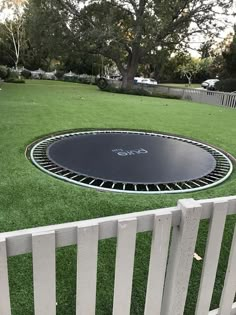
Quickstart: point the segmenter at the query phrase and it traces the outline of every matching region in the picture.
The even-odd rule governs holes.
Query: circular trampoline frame
[[[199,191],[205,189],[218,185],[226,180],[231,174],[233,170],[233,165],[229,158],[223,153],[217,149],[206,144],[193,140],[182,137],[156,132],[149,132],[126,130],[91,130],[89,131],[68,132],[54,135],[40,140],[32,145],[29,150],[29,157],[33,164],[41,170],[52,176],[74,184],[103,191],[146,194],[154,194],[179,193]],[[135,134],[155,136],[182,141],[199,147],[210,153],[216,159],[216,166],[214,170],[205,176],[197,179],[187,181],[158,184],[138,184],[109,181],[105,181],[98,178],[89,177],[85,175],[76,173],[65,168],[57,165],[47,157],[47,148],[53,143],[63,139],[63,138],[81,135],[92,135],[109,133]]]

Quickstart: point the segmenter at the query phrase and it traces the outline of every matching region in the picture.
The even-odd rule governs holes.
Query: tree
[[[169,0],[128,0],[124,1],[118,0],[103,0],[99,1],[91,0],[88,1],[58,0],[61,5],[60,10],[66,10],[70,15],[70,22],[68,26],[76,42],[89,52],[94,53],[99,53],[113,60],[116,64],[123,77],[123,87],[128,88],[132,86],[134,77],[137,71],[138,66],[142,59],[157,52],[157,47],[161,46],[169,50],[173,50],[181,46],[186,45],[191,35],[198,32],[205,32],[209,36],[220,29],[223,25],[218,25],[214,20],[216,15],[215,8],[217,6],[227,11],[231,5],[232,0],[200,0],[196,1],[188,0],[181,0],[177,1]]]
[[[4,31],[6,36],[4,41],[2,41],[3,46],[5,44],[5,49],[9,54],[10,58],[14,59],[15,68],[17,69],[20,58],[20,55],[23,48],[25,39],[24,34],[24,26],[23,28],[24,21],[24,17],[23,13],[26,2],[25,0],[3,0],[1,7],[1,11],[7,15],[3,23],[1,28],[3,31],[2,38],[4,38]]]
[[[207,41],[201,44],[201,45],[198,51],[201,55],[202,60],[203,59],[208,58],[212,55],[212,49],[213,41],[209,40],[210,41]]]
[[[226,64],[224,59],[222,55],[223,54],[216,54],[212,59],[212,63],[210,64],[208,69],[210,76],[210,78],[227,78],[228,76],[228,74],[226,70]]]
[[[199,70],[200,69],[199,65],[199,61],[196,59],[190,57],[192,56],[186,56],[186,60],[183,64],[178,67],[178,69],[181,75],[182,76],[186,78],[187,78],[189,86],[190,85],[191,85],[193,77],[194,77]]]
[[[27,4],[25,7],[25,27],[27,42],[27,50],[24,59],[24,63],[28,65],[28,67],[33,68],[43,67],[45,70],[50,69],[51,64],[57,62],[59,65],[63,63],[63,59],[70,55],[70,56],[74,55],[72,44],[69,41],[69,31],[66,25],[69,18],[65,11],[59,11],[56,5],[57,1],[55,0],[46,1],[36,0],[28,0]]]
[[[218,77],[222,79],[225,79],[230,77],[235,77],[236,75],[236,38],[235,33],[229,33],[223,40],[216,45],[214,45],[211,51],[212,58],[211,56],[212,61],[209,65],[208,72],[209,70],[210,77]]]
[[[198,70],[195,76],[195,78],[196,82],[200,82],[200,83],[206,80],[211,78],[212,77],[210,71],[212,64],[214,59],[212,57],[209,57],[201,59],[200,58],[199,63]],[[218,75],[214,74],[216,75],[213,75],[213,79],[214,78]]]
[[[230,44],[225,49],[222,54],[223,57],[225,61],[226,69],[228,73],[231,77],[236,77],[236,24],[234,27],[234,35],[232,40]]]

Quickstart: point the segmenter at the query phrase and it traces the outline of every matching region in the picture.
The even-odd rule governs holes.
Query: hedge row
[[[236,91],[236,78],[228,78],[230,79],[221,80],[217,82],[216,82],[215,86],[216,90],[224,92],[232,92]]]

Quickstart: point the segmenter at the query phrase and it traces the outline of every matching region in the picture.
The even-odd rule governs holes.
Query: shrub
[[[8,75],[8,68],[6,66],[0,65],[0,77],[1,79],[5,79]]]
[[[32,72],[31,74],[31,78],[34,79],[42,79],[43,74],[41,73],[36,72]]]
[[[10,83],[25,83],[25,80],[22,79],[9,77],[9,78],[6,79],[5,82]]]
[[[181,99],[181,96],[173,95],[166,94],[162,93],[155,93],[151,96],[157,97],[169,99]]]
[[[8,72],[8,76],[7,79],[19,79],[19,73],[16,71],[9,70]]]
[[[217,82],[216,82],[215,86],[216,90],[224,92],[231,92],[236,91],[236,78],[228,78],[230,79],[221,80]]]
[[[55,75],[58,80],[62,80],[65,73],[65,72],[61,70],[57,70],[55,74]]]
[[[64,81],[71,82],[78,82],[78,78],[77,75],[73,75],[71,76],[66,76],[62,77],[64,78]]]
[[[77,81],[78,83],[87,84],[95,84],[95,77],[90,75],[84,76],[86,75],[79,75]]]
[[[162,93],[152,93],[142,88],[128,89],[121,88],[117,88],[108,84],[107,84],[105,88],[100,88],[100,85],[99,88],[103,91],[110,92],[114,93],[125,94],[143,96],[149,96],[162,98],[173,99],[181,99],[181,97],[179,96],[174,96]],[[104,79],[106,82],[108,81]],[[103,83],[105,82],[103,81],[102,81]]]
[[[26,69],[24,69],[21,73],[22,76],[26,79],[30,79],[31,77],[31,71],[30,71]]]
[[[146,90],[142,89],[143,88],[127,89],[121,88],[117,88],[117,93],[126,94],[134,95],[145,96],[151,96],[151,93]]]
[[[57,79],[54,73],[52,72],[47,72],[43,74],[42,75],[42,79],[45,80],[56,80]]]

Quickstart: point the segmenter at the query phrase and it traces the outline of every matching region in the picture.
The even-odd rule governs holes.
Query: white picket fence
[[[162,93],[167,95],[179,97],[181,99],[202,103],[213,105],[217,105],[232,108],[236,108],[236,93],[230,93],[214,91],[210,91],[203,89],[183,88],[161,85],[153,86],[149,85],[141,84],[134,85],[134,89],[142,89],[146,91],[152,95],[158,95],[158,93]],[[116,80],[108,80],[108,83],[112,86],[116,88],[120,88],[123,82]]]
[[[136,235],[141,232],[152,231],[152,239],[144,315],[183,315],[189,285],[189,281],[200,220],[209,218],[210,222],[207,243],[205,251],[200,286],[195,315],[236,315],[236,305],[234,301],[236,290],[236,229],[235,227],[221,298],[219,302],[219,309],[209,311],[216,275],[226,216],[236,214],[236,196],[226,197],[196,201],[192,199],[179,200],[178,205],[174,207],[127,214],[89,220],[4,233],[0,233],[0,315],[11,315],[11,309],[8,276],[8,257],[32,252],[33,264],[33,278],[35,315],[56,315],[56,263],[55,254],[56,248],[77,244],[77,274],[76,315],[94,315],[96,306],[97,259],[98,255],[98,240],[116,237],[117,241],[114,290],[113,297],[113,315],[130,315],[130,310],[136,239]]]
[[[230,93],[214,91],[210,91],[202,89],[179,88],[178,88],[159,85],[154,89],[158,92],[168,94],[168,95],[180,97],[182,99],[188,100],[200,103],[204,103],[212,105],[216,105],[233,108],[236,108],[236,93]]]

